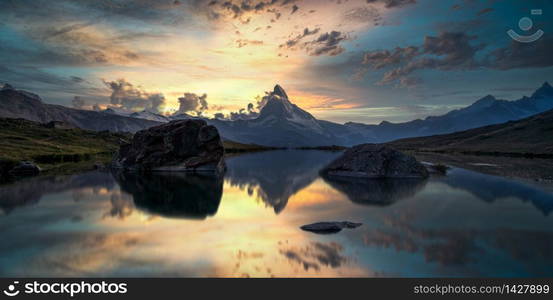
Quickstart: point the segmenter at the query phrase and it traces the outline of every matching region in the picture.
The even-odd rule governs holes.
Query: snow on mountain
[[[164,122],[165,123],[171,121],[171,119],[165,116],[145,110],[140,112],[135,112],[129,115],[130,117],[143,119],[160,122]]]

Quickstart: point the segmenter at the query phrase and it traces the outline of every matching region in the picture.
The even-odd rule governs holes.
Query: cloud
[[[337,31],[333,31],[321,34],[319,37],[313,40],[305,42],[300,42],[307,37],[319,33],[320,28],[316,28],[312,30],[306,27],[302,33],[280,45],[279,48],[298,49],[302,49],[312,56],[318,56],[325,55],[332,56],[339,55],[346,50],[338,44],[349,39],[344,33]]]
[[[400,7],[411,4],[415,4],[416,2],[416,0],[366,0],[367,3],[372,4],[384,4],[385,7],[388,8]]]
[[[70,78],[73,82],[78,83],[84,82],[84,79],[80,77],[76,76],[71,76]]]
[[[303,31],[302,33],[280,45],[279,47],[281,48],[285,47],[288,48],[292,48],[298,44],[302,39],[308,36],[316,34],[320,31],[320,28],[316,28],[312,30],[310,30],[306,27]]]
[[[72,101],[72,105],[73,107],[78,109],[82,109],[84,108],[86,104],[84,99],[83,99],[79,96],[74,96],[73,100]]]
[[[385,73],[379,84],[389,84],[399,80],[399,84],[403,86],[412,86],[415,82],[415,78],[407,78],[411,73],[421,69],[458,70],[464,70],[473,69],[481,65],[476,61],[475,56],[478,51],[485,48],[485,44],[474,45],[470,42],[474,40],[478,37],[468,35],[462,32],[444,32],[436,37],[430,36],[425,36],[423,46],[396,47],[394,50],[379,50],[366,52],[363,56],[362,64],[367,67],[360,72],[363,73],[371,69],[376,70],[392,67],[394,67]]]
[[[103,83],[111,90],[110,101],[111,105],[131,111],[146,110],[156,112],[162,112],[165,102],[165,98],[163,94],[159,93],[150,93],[145,91],[139,86],[135,86],[124,79],[120,79],[113,81],[107,81],[103,80]]]
[[[544,68],[553,66],[553,56],[550,55],[550,51],[553,46],[553,38],[543,38],[533,43],[520,43],[513,41],[507,46],[490,50],[481,54],[482,50],[486,49],[487,45],[483,43],[473,43],[478,37],[462,32],[444,32],[435,37],[426,35],[422,46],[397,47],[392,50],[375,50],[364,53],[362,60],[363,67],[355,76],[363,76],[368,70],[376,70],[387,69],[378,84],[390,84],[395,82],[400,87],[413,87],[421,80],[411,76],[416,70],[429,69],[435,69],[444,71],[459,70],[475,70],[479,68],[497,70],[506,70],[532,68]]]
[[[477,14],[477,16],[481,16],[488,13],[492,12],[495,10],[492,8],[487,8],[480,10]]]
[[[283,0],[284,1],[274,0],[219,0],[207,1],[195,0],[193,6],[196,10],[204,13],[208,18],[213,20],[224,19],[237,19],[244,23],[249,23],[250,19],[248,18],[253,14],[259,14],[269,12],[275,14],[275,19],[279,19],[281,14],[279,7],[291,5],[295,1]]]
[[[345,49],[339,45],[339,43],[348,39],[342,32],[336,31],[332,31],[320,35],[317,39],[306,44],[306,48],[309,54],[313,56],[327,55],[332,56],[338,55],[345,51]]]
[[[201,115],[203,111],[207,110],[208,108],[207,98],[207,94],[199,95],[192,93],[184,93],[183,97],[178,97],[179,104],[179,108],[177,113],[185,113],[194,112],[198,115]]]
[[[239,40],[234,41],[236,42],[238,48],[241,48],[249,45],[258,46],[263,45],[264,43],[263,41],[259,40],[237,39]]]
[[[553,38],[547,37],[548,38],[543,38],[533,43],[521,43],[512,41],[509,46],[496,49],[490,53],[485,64],[486,65],[492,68],[502,70],[520,69],[527,68],[541,68],[553,66],[553,57],[551,54],[551,49],[553,49]]]
[[[377,26],[381,20],[382,22],[382,17],[378,9],[369,5],[368,7],[358,7],[350,10],[345,13],[343,18],[345,22],[366,23],[372,23]]]
[[[298,6],[294,4],[292,7],[291,15],[292,14],[293,14],[299,10],[299,7]]]

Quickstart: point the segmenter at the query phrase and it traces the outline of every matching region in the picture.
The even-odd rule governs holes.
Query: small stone
[[[320,222],[301,226],[300,228],[305,231],[309,231],[315,233],[324,234],[339,233],[342,229],[347,228],[353,229],[358,227],[362,225],[362,223],[357,223],[346,221],[340,222]]]

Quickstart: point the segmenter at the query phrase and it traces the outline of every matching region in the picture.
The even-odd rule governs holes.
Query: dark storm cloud
[[[110,103],[114,106],[119,107],[129,111],[144,110],[157,112],[161,112],[164,104],[165,104],[165,98],[163,94],[159,93],[150,93],[145,91],[139,86],[135,86],[124,79],[119,79],[114,81],[103,81],[106,86],[111,90]]]
[[[403,6],[416,3],[416,0],[366,0],[366,2],[370,4],[379,3],[384,4],[386,8],[402,7]]]
[[[203,111],[207,110],[208,108],[207,98],[207,94],[199,95],[192,93],[184,93],[183,97],[178,97],[179,104],[179,108],[177,113],[185,113],[194,112],[198,115],[201,115]]]

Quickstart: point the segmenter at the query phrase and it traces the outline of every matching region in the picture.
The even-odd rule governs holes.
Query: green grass
[[[130,140],[130,135],[106,132],[97,132],[79,129],[63,129],[47,128],[39,123],[21,119],[0,119],[0,160],[9,161],[16,161],[27,160],[36,162],[44,170],[50,169],[69,168],[98,161],[109,161],[113,153],[117,151],[121,142]]]

